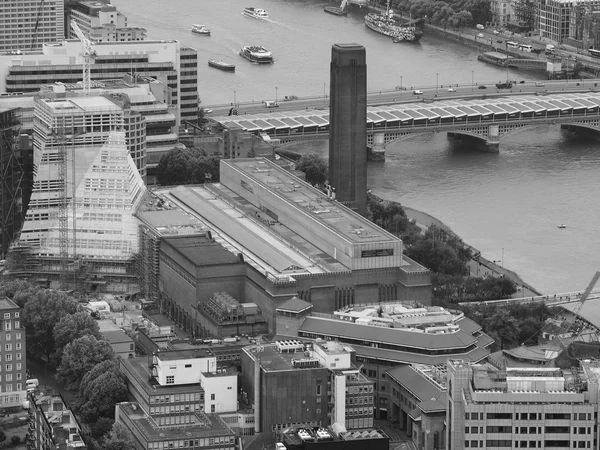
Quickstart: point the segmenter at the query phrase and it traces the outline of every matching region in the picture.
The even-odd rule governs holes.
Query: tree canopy
[[[306,177],[306,181],[314,186],[319,186],[324,184],[328,178],[328,162],[322,157],[314,153],[302,155],[296,164],[296,169],[303,172]]]
[[[479,23],[484,24],[492,20],[490,0],[450,0],[446,1],[432,0],[392,0],[392,9],[401,11],[408,14],[414,19],[426,19],[428,23],[445,27],[449,25],[456,30],[471,26],[475,23]]]
[[[108,360],[114,360],[115,356],[113,349],[107,341],[102,340],[98,340],[92,335],[85,335],[74,340],[65,347],[60,364],[57,369],[57,379],[66,386],[68,390],[76,391],[78,388],[86,373],[93,369],[95,365]]]
[[[80,413],[84,421],[88,423],[95,423],[99,417],[106,417],[113,418],[115,404],[126,400],[128,392],[124,376],[120,371],[116,360],[111,359],[98,363],[88,372],[83,377],[79,386]]]
[[[219,165],[220,157],[207,155],[204,150],[193,148],[187,148],[185,149],[174,149],[162,157],[157,168],[157,173],[158,183],[162,185],[172,185],[201,184],[212,181],[213,182],[219,181]]]
[[[60,360],[65,346],[76,339],[86,335],[92,335],[98,340],[102,338],[97,321],[92,318],[88,312],[84,311],[80,311],[67,315],[61,318],[59,322],[54,326],[53,333],[55,344],[55,358],[57,365],[60,364]]]
[[[23,311],[23,324],[26,330],[28,353],[31,355],[41,352],[49,359],[55,349],[54,332],[55,325],[65,316],[76,312],[78,305],[76,300],[59,291],[49,290],[32,291],[32,292],[24,306]]]
[[[116,421],[113,425],[112,429],[106,438],[103,445],[103,450],[130,450],[135,448],[133,437],[124,425]]]

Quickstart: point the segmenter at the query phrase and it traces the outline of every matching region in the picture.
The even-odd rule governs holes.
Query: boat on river
[[[260,8],[248,7],[244,8],[244,9],[242,14],[246,16],[251,17],[258,19],[267,19],[270,17],[269,16],[266,10]]]
[[[257,64],[270,64],[274,62],[274,59],[271,52],[270,52],[261,46],[243,46],[240,51],[240,56],[241,56],[250,61]]]
[[[211,35],[211,31],[204,25],[196,24],[194,24],[191,31],[194,33],[204,35],[210,36]]]
[[[328,6],[324,7],[324,11],[330,14],[336,15],[339,16],[344,16],[348,14],[347,9],[348,4],[348,0],[343,0],[340,6],[341,7]]]
[[[211,59],[209,59],[208,64],[209,66],[223,71],[234,72],[235,70],[235,65],[230,63],[225,62],[221,60]]]
[[[381,13],[368,13],[365,17],[365,25],[370,29],[376,32],[392,38],[396,42],[418,42],[424,33],[417,28],[415,22],[412,21],[407,24],[401,24],[395,17],[393,12],[389,7],[389,0],[387,3],[386,11]]]

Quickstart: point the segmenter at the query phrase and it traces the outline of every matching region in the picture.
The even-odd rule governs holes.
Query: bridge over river
[[[417,133],[446,131],[449,136],[458,138],[469,137],[479,139],[490,151],[498,151],[500,137],[527,126],[542,124],[559,124],[570,131],[585,129],[600,133],[600,92],[589,91],[576,93],[562,93],[542,95],[512,95],[508,93],[500,97],[488,98],[452,99],[437,101],[374,106],[367,107],[367,145],[372,147],[371,159],[384,159],[385,144]],[[224,127],[238,127],[261,136],[275,145],[280,145],[302,139],[327,139],[329,132],[329,110],[324,108],[275,112],[238,116],[219,116],[210,118]]]

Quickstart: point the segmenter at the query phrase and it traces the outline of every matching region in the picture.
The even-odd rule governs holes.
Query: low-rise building
[[[390,445],[389,438],[374,429],[364,430],[347,431],[336,424],[334,427],[309,429],[305,428],[292,428],[284,431],[281,435],[281,442],[276,444],[276,450],[344,450],[361,450],[365,449],[374,450],[388,450]]]
[[[110,344],[116,355],[125,358],[131,358],[135,356],[135,344],[133,339],[129,336],[122,330],[109,330],[107,331],[102,331],[101,333],[105,340]]]
[[[72,450],[76,449],[81,450],[86,450],[87,447],[82,437],[82,430],[76,418],[65,402],[62,396],[58,394],[42,395],[38,396],[34,393],[30,393],[29,398],[30,406],[29,411],[30,417],[29,428],[27,438],[28,448],[31,450],[52,450],[59,449]]]

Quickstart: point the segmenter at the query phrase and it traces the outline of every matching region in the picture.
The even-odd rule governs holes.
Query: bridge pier
[[[478,143],[478,147],[486,152],[495,153],[499,153],[499,139],[500,131],[498,125],[490,125],[488,126],[478,126],[465,130],[451,131],[447,132],[448,138],[460,140],[467,139],[473,139]]]
[[[371,145],[367,145],[367,159],[371,161],[385,161],[385,131],[380,132],[375,132],[373,135],[373,140]]]

